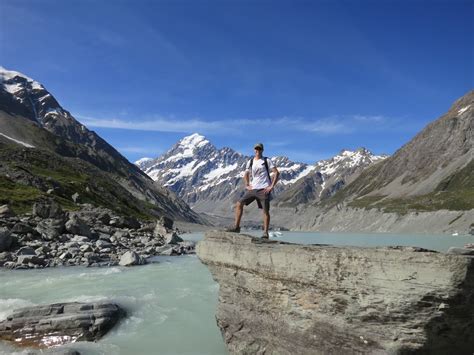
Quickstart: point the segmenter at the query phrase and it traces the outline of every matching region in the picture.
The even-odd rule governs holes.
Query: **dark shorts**
[[[245,194],[242,197],[239,201],[240,202],[245,205],[249,205],[251,203],[255,200],[257,201],[258,207],[258,208],[262,209],[263,207],[264,211],[269,212],[270,206],[271,194],[265,194],[264,189],[259,189],[257,190],[246,190]]]

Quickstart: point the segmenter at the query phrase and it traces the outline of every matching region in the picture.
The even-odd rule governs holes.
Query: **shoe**
[[[269,234],[268,233],[264,233],[261,237],[263,239],[269,239]]]
[[[227,232],[240,233],[240,227],[230,227],[225,230]]]

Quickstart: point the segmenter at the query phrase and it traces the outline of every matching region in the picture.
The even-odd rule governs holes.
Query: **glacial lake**
[[[213,281],[209,272],[195,255],[176,257],[155,257],[156,263],[130,268],[119,267],[99,268],[74,267],[33,270],[0,271],[0,320],[4,319],[13,309],[27,306],[58,302],[111,300],[123,306],[128,311],[128,317],[97,343],[76,343],[65,347],[79,350],[82,355],[94,354],[113,355],[176,355],[180,354],[199,355],[228,354],[215,320],[215,310],[217,305],[218,285]],[[281,237],[274,238],[283,241],[308,244],[331,244],[335,245],[372,246],[398,245],[415,246],[445,252],[451,246],[462,246],[468,243],[474,243],[474,236],[425,235],[326,233],[282,232]],[[20,350],[0,341],[0,354],[27,354],[28,350]],[[204,233],[195,233],[182,236],[185,240],[201,240]],[[252,230],[249,234],[259,236],[261,232]]]

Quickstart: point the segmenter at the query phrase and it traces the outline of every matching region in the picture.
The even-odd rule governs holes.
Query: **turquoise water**
[[[182,354],[200,355],[227,354],[220,332],[215,323],[215,311],[217,303],[218,285],[213,281],[209,272],[196,256],[184,256],[180,257],[157,257],[158,263],[135,267],[89,268],[77,267],[37,270],[0,271],[0,319],[4,319],[11,310],[19,307],[56,302],[110,300],[117,302],[127,310],[129,316],[123,322],[97,343],[78,343],[68,346],[80,351],[82,355],[109,354],[129,355]],[[274,239],[291,242],[309,244],[324,244],[366,246],[391,245],[406,245],[417,246],[445,252],[450,246],[462,246],[467,243],[474,243],[474,236],[419,235],[326,233],[282,232],[282,236]],[[0,354],[27,354],[4,343],[0,343]],[[199,240],[203,237],[202,233],[185,235],[185,239]],[[248,233],[258,236],[261,232],[253,231]]]

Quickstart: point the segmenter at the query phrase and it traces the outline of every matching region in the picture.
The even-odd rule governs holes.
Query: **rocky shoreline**
[[[119,216],[110,210],[86,204],[80,205],[80,210],[66,213],[54,200],[45,200],[34,204],[32,213],[16,217],[6,205],[0,207],[0,267],[7,269],[32,269],[62,266],[82,266],[93,267],[121,265],[125,266],[146,264],[149,257],[160,255],[171,255],[194,254],[196,243],[182,240],[178,235],[179,230],[173,229],[173,220],[163,217],[154,222],[144,222],[132,217]]]

